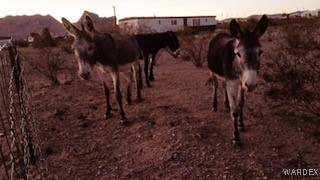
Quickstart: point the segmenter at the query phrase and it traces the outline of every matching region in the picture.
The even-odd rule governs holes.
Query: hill
[[[61,23],[50,15],[43,16],[36,14],[38,15],[26,16],[7,16],[3,18],[0,18],[0,37],[5,37],[24,38],[28,37],[32,33],[40,33],[44,27],[48,27],[53,36],[58,35],[64,35],[66,32]],[[100,31],[107,31],[114,30],[116,26],[116,21],[115,17],[100,17],[96,14],[86,11],[85,10],[83,14],[80,18],[75,24],[77,27],[81,27],[81,22],[83,22],[85,15],[89,15],[93,21],[97,30]]]
[[[0,36],[11,36],[15,38],[25,38],[31,34],[32,33],[40,33],[43,28],[45,27],[49,27],[50,31],[55,34],[60,35],[65,33],[65,31],[61,23],[51,16],[49,15],[44,16],[40,15],[35,15],[31,16],[7,16],[3,18],[0,18]]]
[[[84,11],[83,15],[80,18],[75,24],[79,29],[81,26],[81,24],[84,20],[86,15],[87,15],[92,19],[95,26],[95,29],[101,32],[112,31],[114,31],[116,28],[116,18],[114,16],[110,17],[100,17],[96,14],[92,13],[93,12]]]

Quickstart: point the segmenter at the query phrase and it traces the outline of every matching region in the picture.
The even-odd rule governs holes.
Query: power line
[[[187,4],[195,1],[193,0],[188,0],[188,1],[176,3],[173,3],[165,5],[160,5],[147,7],[147,8],[151,8],[156,9],[165,8],[177,6]],[[146,9],[146,6],[142,7],[134,7],[130,6],[116,5],[117,8],[126,9],[136,10],[139,9]]]

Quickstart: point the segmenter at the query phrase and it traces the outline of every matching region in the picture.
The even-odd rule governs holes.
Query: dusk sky
[[[95,13],[102,17],[106,17],[113,16],[113,6],[116,6],[116,14],[118,19],[137,16],[193,16],[204,15],[217,16],[218,21],[219,20],[232,17],[246,17],[253,14],[264,14],[287,13],[299,10],[315,10],[320,8],[320,0],[236,0],[160,0],[156,1],[150,0],[70,0],[0,0],[0,18],[10,15],[31,15],[38,14],[45,15],[49,14],[60,21],[62,16],[73,22],[77,21],[81,16],[85,10]]]

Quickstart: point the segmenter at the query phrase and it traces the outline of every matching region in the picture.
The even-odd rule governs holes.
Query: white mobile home
[[[136,34],[140,33],[151,32],[157,32],[176,31],[183,30],[187,28],[204,29],[210,29],[214,30],[217,23],[216,16],[191,16],[187,17],[135,17],[120,19],[119,22],[119,26],[121,29],[130,28],[131,31]]]

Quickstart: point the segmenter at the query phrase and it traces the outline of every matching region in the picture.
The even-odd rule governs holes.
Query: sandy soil
[[[313,134],[320,131],[318,126],[293,116],[284,116],[275,109],[271,109],[273,101],[265,97],[264,93],[268,86],[262,79],[255,91],[246,95],[244,114],[246,131],[240,134],[243,144],[242,148],[233,148],[232,143],[232,122],[228,113],[223,105],[222,87],[219,92],[219,108],[217,112],[213,112],[211,108],[213,99],[212,86],[205,86],[209,73],[208,67],[196,68],[191,62],[173,58],[164,52],[155,69],[155,80],[150,88],[144,87],[142,94],[144,102],[128,105],[123,98],[125,111],[131,125],[125,126],[121,125],[116,102],[111,90],[112,106],[114,110],[112,118],[107,120],[103,117],[106,106],[100,83],[96,74],[90,81],[83,81],[77,78],[69,84],[58,86],[49,86],[37,73],[30,70],[30,81],[39,118],[40,132],[43,142],[42,149],[48,170],[48,179],[219,179],[275,179],[284,178],[283,169],[288,168],[294,169],[303,168],[320,168],[320,141]],[[265,41],[263,46],[268,46],[269,42]],[[77,68],[73,59],[74,68]]]

